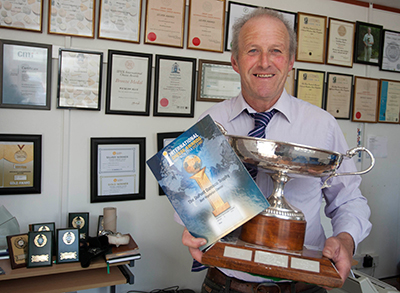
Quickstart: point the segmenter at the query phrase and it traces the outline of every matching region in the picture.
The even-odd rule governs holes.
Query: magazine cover
[[[208,115],[169,144],[147,161],[149,167],[174,208],[187,228],[194,237],[201,237],[207,239],[207,244],[199,248],[202,250],[214,243],[258,214],[269,206],[269,204],[251,177],[248,172],[210,116]]]

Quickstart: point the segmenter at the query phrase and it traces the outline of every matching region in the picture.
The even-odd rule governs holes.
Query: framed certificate
[[[31,43],[7,40],[0,40],[0,52],[2,67],[0,71],[0,108],[7,108],[30,109],[41,110],[50,110],[51,86],[51,67],[52,47],[51,45]]]
[[[58,1],[48,0],[48,33],[51,34],[66,35],[90,38],[94,38],[95,10],[96,4],[96,0],[80,0]]]
[[[6,235],[8,249],[11,268],[14,269],[18,268],[25,267],[27,266],[28,248],[28,235],[29,234],[25,233],[24,234],[12,235]]]
[[[37,32],[42,32],[43,8],[43,1],[29,1],[7,0],[9,1],[4,1],[2,7],[0,6],[1,13],[0,22],[0,27],[12,29],[24,30],[28,31]]]
[[[297,87],[296,94],[297,98],[301,99],[321,108],[323,108],[323,99],[325,79],[325,72],[300,69],[297,69]]]
[[[115,1],[111,2],[107,0],[100,0],[100,4],[98,34],[98,39],[106,39],[136,43],[140,43],[140,28],[141,20],[142,0],[137,0]]]
[[[379,79],[360,77],[356,76],[355,79],[353,101],[353,106],[352,117],[351,121],[358,122],[376,123],[378,119],[379,90]]]
[[[144,44],[150,44],[168,46],[180,48],[183,48],[184,29],[186,0],[176,0],[172,1],[160,0],[146,0],[146,7],[145,30],[145,37]]]
[[[174,140],[184,132],[182,131],[178,131],[180,132],[171,132],[161,133],[157,133],[157,150],[159,151],[169,144],[171,142]],[[165,195],[165,194],[162,188],[159,185],[159,195]]]
[[[327,18],[326,16],[310,14],[299,12],[297,16],[298,16],[298,21],[297,32],[298,44],[296,57],[296,61],[325,64],[325,58],[326,30]]]
[[[188,29],[187,48],[190,49],[219,52],[223,53],[224,26],[225,16],[225,0],[189,0],[189,20]]]
[[[383,30],[383,43],[382,47],[381,54],[380,70],[396,72],[400,72],[400,32],[393,31],[387,30]]]
[[[41,152],[42,148],[41,144],[42,140],[42,135],[0,134],[0,195],[24,194],[37,193],[41,193]]]
[[[108,70],[107,81],[106,104],[106,114],[114,114],[137,115],[149,116],[152,66],[152,54],[137,53],[121,51],[108,50]]]
[[[295,82],[295,69],[293,68],[288,74],[285,84],[285,89],[289,95],[290,95],[294,96],[295,94],[296,85]]]
[[[332,65],[342,66],[347,67],[352,67],[353,65],[354,48],[355,26],[355,22],[351,22],[332,18],[329,18],[329,22],[327,54],[326,63]]]
[[[145,138],[132,138],[126,137],[124,138],[91,138],[91,203],[100,202],[121,201],[143,199],[145,198]]]
[[[58,102],[58,108],[96,110],[100,110],[101,85],[102,77],[103,52],[93,52],[68,49],[60,49],[59,54],[58,92],[57,94]]]
[[[156,116],[194,117],[195,80],[196,70],[196,59],[161,55],[156,55],[155,82],[153,115]]]
[[[381,79],[380,82],[379,108],[378,122],[391,123],[400,124],[400,81]]]
[[[199,59],[199,66],[197,94],[196,100],[201,101],[219,102],[237,96],[240,92],[241,89],[240,76],[232,67],[230,62],[215,61],[209,60]]]
[[[345,74],[327,72],[327,87],[325,97],[325,110],[327,111],[337,119],[350,119],[351,108],[352,104],[353,82],[353,76]]]
[[[354,62],[359,63],[370,65],[374,65],[378,66],[381,58],[381,44],[382,38],[383,26],[369,23],[361,22],[357,21],[356,24],[355,47],[354,52]]]

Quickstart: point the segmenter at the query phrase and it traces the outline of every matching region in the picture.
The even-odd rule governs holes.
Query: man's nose
[[[268,52],[260,54],[259,63],[259,65],[263,68],[267,68],[270,64],[270,57],[271,57],[269,53]]]

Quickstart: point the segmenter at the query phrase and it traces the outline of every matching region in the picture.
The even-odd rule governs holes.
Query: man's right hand
[[[185,227],[182,236],[182,243],[189,248],[190,253],[194,259],[201,263],[203,252],[200,251],[199,248],[207,243],[206,239],[202,238],[197,238],[193,237],[187,229]]]

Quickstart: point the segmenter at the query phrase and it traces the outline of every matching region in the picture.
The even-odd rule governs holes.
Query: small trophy
[[[303,176],[328,177],[325,181],[322,188],[327,187],[328,180],[333,177],[348,175],[361,175],[370,171],[375,163],[374,157],[370,151],[362,147],[353,148],[344,155],[334,152],[302,145],[244,136],[227,135],[222,126],[218,125],[227,138],[230,144],[243,163],[262,171],[270,173],[274,186],[273,192],[268,200],[271,206],[241,226],[240,235],[223,238],[205,252],[202,258],[202,264],[222,267],[266,276],[305,282],[333,288],[342,286],[342,281],[333,263],[328,259],[322,256],[322,252],[303,248],[306,225],[304,214],[297,208],[291,205],[284,197],[284,185],[294,176]],[[366,170],[349,173],[335,173],[344,158],[351,158],[359,152],[367,152],[371,159],[371,164]]]

